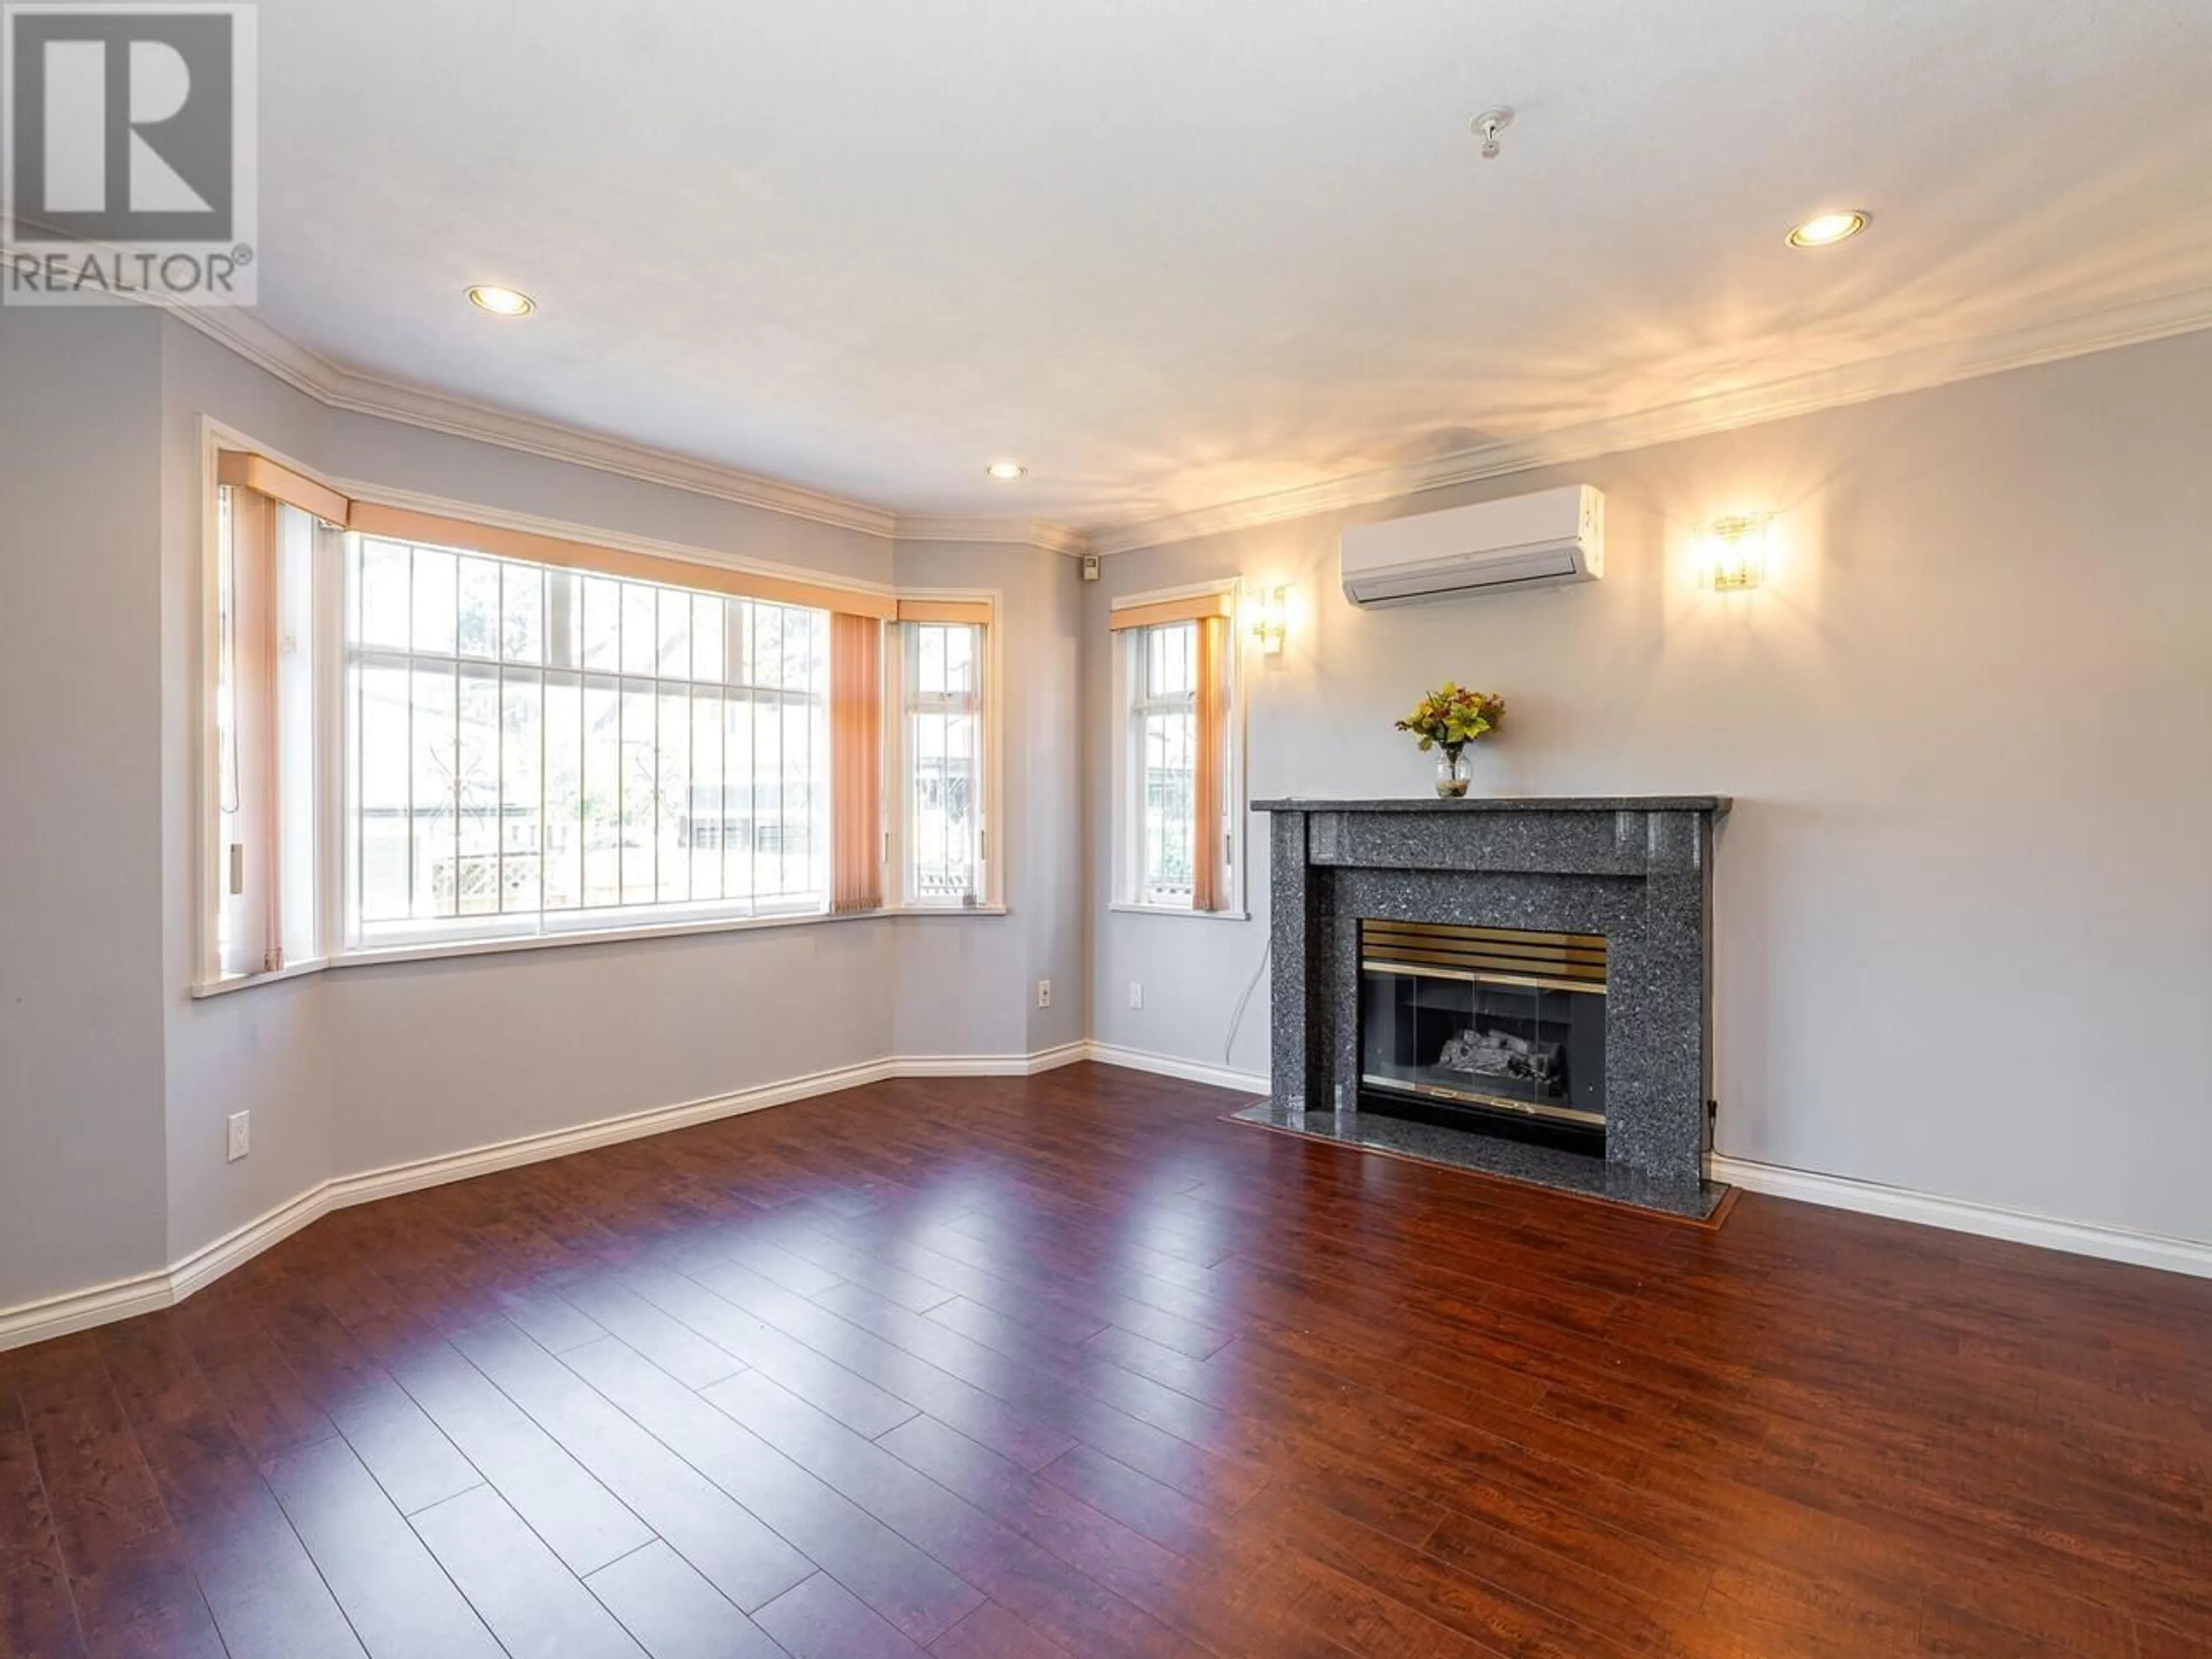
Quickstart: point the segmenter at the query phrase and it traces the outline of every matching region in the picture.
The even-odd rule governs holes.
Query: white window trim
[[[998,688],[1003,686],[1002,600],[997,591],[893,588],[807,568],[739,558],[708,550],[349,480],[316,468],[210,415],[198,416],[200,530],[197,566],[200,610],[193,702],[188,716],[195,884],[191,902],[193,963],[189,995],[202,1000],[349,968],[665,938],[915,917],[1003,916],[1009,848],[1001,830],[1004,752]],[[330,761],[347,743],[342,561],[333,545],[327,574],[319,565],[315,591],[316,833],[313,842],[317,955],[269,974],[225,975],[217,954],[222,847],[213,807],[220,798],[219,750],[207,713],[214,707],[219,663],[217,468],[222,450],[255,452],[351,499],[721,568],[795,580],[822,587],[883,596],[990,601],[985,713],[990,774],[986,784],[988,891],[976,906],[912,906],[896,902],[866,912],[756,915],[344,949],[345,775],[349,769]],[[890,796],[891,736],[886,733],[884,799]]]
[[[1002,635],[1003,597],[999,590],[952,589],[901,589],[902,599],[981,602],[992,607],[985,639],[981,753],[986,771],[981,823],[982,881],[975,905],[915,903],[906,892],[906,845],[909,826],[907,795],[904,625],[894,620],[886,623],[883,721],[884,774],[880,792],[885,820],[884,880],[887,910],[903,915],[1006,914],[1007,839],[1004,835],[1005,720],[1001,718],[1006,696]]]
[[[1241,905],[1237,908],[1204,912],[1189,908],[1145,903],[1140,902],[1116,900],[1109,902],[1107,908],[1112,913],[1200,921],[1250,921],[1250,912]]]
[[[1248,921],[1249,819],[1245,771],[1248,690],[1241,577],[1116,595],[1110,605],[1113,611],[1178,599],[1226,594],[1232,599],[1229,633],[1231,692],[1224,804],[1230,838],[1230,886],[1224,908],[1211,911],[1143,902],[1138,864],[1142,831],[1136,820],[1141,799],[1135,775],[1137,759],[1131,734],[1133,648],[1126,639],[1113,638],[1111,685],[1112,761],[1111,886],[1109,912],[1217,921]]]

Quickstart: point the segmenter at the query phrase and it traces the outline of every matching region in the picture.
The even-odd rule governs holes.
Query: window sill
[[[1249,909],[1200,911],[1183,907],[1170,907],[1143,904],[1131,902],[1115,902],[1109,904],[1109,911],[1115,913],[1206,921],[1249,921],[1251,918]]]
[[[439,943],[418,943],[353,951],[326,959],[301,963],[272,973],[234,976],[191,987],[191,995],[197,1001],[327,970],[594,945],[920,916],[927,917],[1004,916],[1010,913],[1004,904],[971,907],[886,907],[866,911],[739,918],[697,922],[526,935]]]
[[[330,964],[324,959],[313,959],[270,972],[250,975],[243,974],[228,975],[213,981],[196,983],[190,989],[191,997],[196,1000],[203,1000],[253,988],[303,977],[320,972]]]

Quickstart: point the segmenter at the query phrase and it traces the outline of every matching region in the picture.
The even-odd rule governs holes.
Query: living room
[[[2179,0],[2093,15],[2056,5],[1258,8],[494,9],[316,4],[12,8],[0,371],[0,775],[11,811],[0,890],[0,1627],[7,1654],[1765,1654],[2178,1655],[2212,1651],[2204,1495],[2212,1486],[2212,886],[2200,825],[2211,802],[2212,204],[2212,18]]]

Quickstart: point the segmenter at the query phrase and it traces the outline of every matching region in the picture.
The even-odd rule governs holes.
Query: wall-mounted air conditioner
[[[1348,599],[1364,606],[1404,604],[1486,590],[1516,589],[1597,579],[1603,574],[1604,504],[1601,493],[1589,486],[1571,486],[1449,510],[1346,528],[1340,541],[1341,581]]]

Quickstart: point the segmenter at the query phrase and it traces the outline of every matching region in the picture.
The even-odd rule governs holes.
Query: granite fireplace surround
[[[1711,1091],[1711,889],[1714,824],[1731,804],[1723,796],[1263,801],[1253,809],[1272,816],[1273,1099],[1236,1115],[1249,1121],[1498,1174],[1697,1219],[1710,1217],[1726,1191],[1705,1179]],[[1608,950],[1604,1158],[1359,1110],[1359,921],[1364,919],[1605,935]]]

